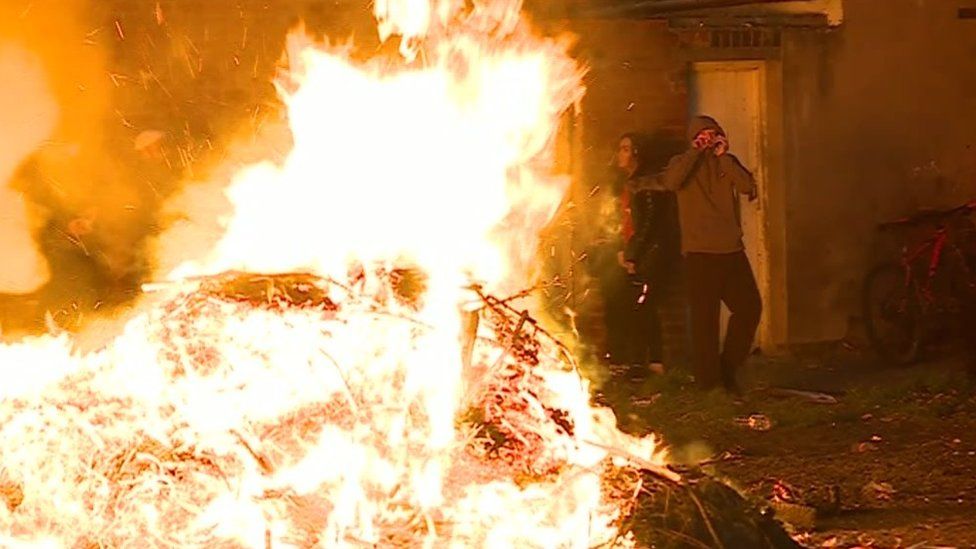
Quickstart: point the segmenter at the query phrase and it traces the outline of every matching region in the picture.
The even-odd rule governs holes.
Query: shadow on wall
[[[947,2],[916,2],[912,0],[892,0],[881,10],[875,0],[844,0],[844,23],[836,32],[814,34],[794,31],[784,39],[784,95],[786,99],[786,144],[790,151],[788,201],[790,339],[797,342],[830,340],[844,337],[849,316],[859,314],[862,279],[881,250],[873,250],[876,224],[910,214],[921,208],[947,208],[976,196],[976,146],[969,115],[976,106],[976,61],[971,54],[976,44],[976,25],[957,17],[957,6]]]

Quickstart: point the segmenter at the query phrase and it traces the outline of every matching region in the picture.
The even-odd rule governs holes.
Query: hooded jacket
[[[756,191],[755,181],[751,173],[743,167],[736,157],[729,153],[716,157],[711,150],[690,149],[672,158],[662,173],[636,181],[636,190],[672,190],[677,196],[681,234],[682,253],[731,253],[743,250],[743,246],[738,195],[754,196]],[[724,129],[713,119],[706,116],[697,116],[689,124],[688,138],[691,142],[702,130],[713,129],[725,136]]]

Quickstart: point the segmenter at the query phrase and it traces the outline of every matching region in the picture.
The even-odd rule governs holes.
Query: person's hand
[[[693,140],[692,145],[695,149],[702,150],[706,149],[712,146],[713,139],[713,135],[711,132],[703,131],[698,134]]]
[[[719,134],[715,136],[712,142],[713,150],[715,156],[721,156],[727,153],[729,148],[729,143],[727,137],[723,135]]]
[[[627,260],[623,251],[618,251],[617,256],[618,264],[625,269],[626,272],[631,275],[636,274],[636,263],[632,261]]]

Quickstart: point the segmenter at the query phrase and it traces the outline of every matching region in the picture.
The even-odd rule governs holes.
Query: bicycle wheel
[[[894,263],[885,263],[874,268],[866,277],[863,290],[863,310],[866,334],[872,346],[881,357],[899,365],[911,364],[917,360],[921,349],[924,330],[921,307],[913,284],[906,281],[904,267]]]

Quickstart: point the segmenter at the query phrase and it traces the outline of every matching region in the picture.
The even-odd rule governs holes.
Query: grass
[[[839,403],[834,405],[815,404],[796,398],[775,398],[759,390],[750,393],[743,403],[720,391],[702,392],[696,389],[686,372],[679,369],[660,376],[650,376],[644,381],[610,380],[603,389],[626,430],[641,432],[652,431],[660,433],[670,445],[681,446],[697,443],[747,441],[763,434],[736,423],[736,419],[755,414],[765,415],[772,421],[774,432],[811,430],[819,427],[840,428],[857,431],[869,421],[896,418],[914,423],[940,421],[965,409],[976,408],[976,400],[969,391],[965,374],[950,362],[896,369],[837,369],[811,373],[811,369],[781,361],[773,364],[752,364],[750,374],[759,385],[804,389],[806,384],[816,391],[818,377],[826,377],[841,389],[836,392]],[[652,404],[646,405],[634,402],[633,397],[648,397],[658,395]]]
[[[862,533],[878,539],[880,546],[905,546],[915,543],[976,542],[973,525],[959,519],[960,505],[976,506],[972,453],[976,447],[976,391],[958,362],[946,360],[903,368],[875,368],[864,362],[850,364],[834,360],[754,360],[746,373],[751,386],[760,387],[740,403],[721,392],[698,392],[685,372],[678,370],[637,383],[624,379],[610,379],[602,387],[626,430],[639,433],[654,432],[660,434],[674,464],[690,464],[715,460],[704,469],[726,480],[744,494],[763,502],[770,496],[772,481],[782,480],[815,502],[827,487],[839,490],[841,507],[834,522],[828,517],[818,521],[809,541],[815,546],[834,538],[851,547]],[[797,398],[775,398],[761,387],[819,390],[835,395],[839,402],[833,405],[813,404]],[[863,492],[869,481],[889,483],[897,490],[890,501],[876,502]],[[753,413],[765,414],[773,422],[770,431],[756,431],[735,422]],[[931,516],[919,520],[915,512],[929,508]],[[644,402],[634,402],[633,396],[644,397]]]

